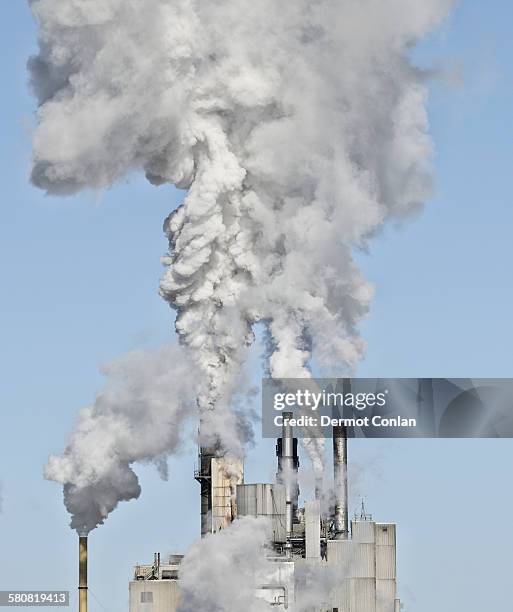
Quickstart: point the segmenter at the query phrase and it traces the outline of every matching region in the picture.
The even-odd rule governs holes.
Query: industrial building
[[[307,501],[299,508],[299,490],[297,476],[299,465],[297,441],[290,426],[285,425],[276,446],[278,465],[276,483],[244,483],[242,462],[227,459],[216,449],[200,449],[198,467],[195,476],[201,491],[201,536],[229,527],[232,521],[244,516],[267,517],[272,527],[272,541],[268,553],[269,573],[265,582],[256,586],[255,595],[268,602],[270,610],[294,612],[299,597],[306,569],[325,570],[334,578],[310,612],[398,612],[401,608],[396,585],[396,524],[374,522],[364,507],[348,522],[347,437],[344,427],[333,428],[334,505],[328,516],[322,516],[319,498]],[[162,562],[158,553],[152,564],[136,566],[129,588],[130,612],[176,612],[180,597],[180,555],[174,555]]]

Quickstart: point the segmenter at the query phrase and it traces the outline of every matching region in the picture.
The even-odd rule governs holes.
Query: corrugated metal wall
[[[375,543],[375,523],[371,521],[351,521],[352,536],[352,540],[363,543]]]
[[[341,578],[373,578],[376,576],[375,567],[375,544],[360,543],[349,540],[328,541],[328,564],[337,564],[340,568],[340,574]]]
[[[376,544],[381,545],[387,545],[396,546],[396,525],[394,524],[376,523],[374,527],[375,533],[375,538]]]
[[[396,561],[395,546],[376,546],[376,578],[394,580],[396,577]]]
[[[376,612],[395,612],[396,585],[394,580],[378,580],[376,582]]]
[[[306,558],[320,559],[320,500],[305,501],[305,529],[306,551]]]
[[[350,580],[350,612],[376,612],[376,597],[375,580],[371,578],[359,578]]]
[[[396,612],[396,530],[393,524],[377,524],[372,521],[352,521],[352,540],[329,541],[327,545],[327,557],[328,565],[336,565],[339,581],[332,593],[332,607],[338,607],[339,612]]]
[[[248,484],[238,485],[236,494],[237,502],[237,512],[239,516],[264,516],[272,519],[273,540],[277,542],[284,542],[286,538],[285,515],[285,490],[283,485],[257,483],[259,484]]]

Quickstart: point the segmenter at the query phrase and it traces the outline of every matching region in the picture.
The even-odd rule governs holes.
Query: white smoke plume
[[[315,610],[324,609],[328,610],[330,608],[329,601],[330,596],[333,589],[340,585],[341,579],[345,577],[346,573],[341,567],[333,566],[329,566],[323,562],[319,563],[307,563],[302,564],[297,562],[295,575],[296,583],[295,603],[297,612],[311,612]]]
[[[410,64],[409,49],[447,14],[451,0],[298,0],[294,2],[239,0],[145,0],[29,0],[39,27],[39,54],[29,61],[32,84],[40,103],[33,140],[32,182],[52,194],[70,194],[85,188],[104,189],[133,171],[142,170],[153,184],[170,183],[188,191],[183,203],[164,223],[170,246],[160,292],[177,312],[176,329],[183,344],[190,348],[202,382],[198,397],[205,428],[230,449],[236,426],[218,427],[232,421],[227,406],[257,322],[265,322],[269,340],[269,371],[273,377],[306,377],[314,364],[318,372],[343,374],[356,366],[365,348],[356,327],[368,309],[372,291],[352,260],[352,248],[364,246],[388,219],[401,218],[418,209],[431,194],[430,161],[432,150],[425,107],[427,92],[422,73]],[[320,451],[314,443],[308,451],[318,463]],[[130,493],[136,485],[129,476],[125,486]]]
[[[179,612],[194,612],[198,610],[207,610],[211,612],[265,612],[269,608],[268,604],[256,596],[257,588],[266,582],[266,577],[269,572],[269,564],[266,557],[266,546],[269,540],[269,525],[265,519],[245,517],[237,520],[227,528],[216,534],[210,534],[192,545],[182,562],[180,568],[180,599]]]
[[[80,412],[76,428],[62,456],[51,456],[45,470],[45,476],[64,485],[65,504],[72,518],[70,525],[80,533],[87,533],[103,522],[120,501],[136,498],[141,494],[138,479],[132,468],[133,462],[154,461],[164,477],[163,466],[168,455],[179,450],[183,442],[184,427],[187,417],[195,415],[195,395],[197,391],[192,363],[182,348],[175,346],[168,346],[152,351],[134,351],[104,367],[103,372],[107,378],[107,384],[92,406],[85,408]]]
[[[287,595],[293,602],[294,609],[303,612],[319,609],[319,603],[326,601],[327,610],[330,593],[344,575],[344,568],[329,566],[323,562],[295,562],[295,575],[288,574],[284,567],[280,572],[277,565],[269,562],[268,558],[274,556],[270,543],[270,526],[267,520],[262,518],[242,517],[217,534],[210,534],[193,544],[182,561],[180,568],[180,597],[179,612],[192,612],[198,610],[213,612],[263,612],[269,610],[270,587],[274,585],[279,594],[279,586],[287,585]]]

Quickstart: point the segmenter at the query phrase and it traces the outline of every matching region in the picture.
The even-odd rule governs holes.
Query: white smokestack
[[[228,448],[236,445],[238,432],[227,407],[256,322],[266,322],[269,339],[269,371],[274,377],[309,377],[312,362],[320,373],[343,373],[357,364],[365,348],[356,327],[368,309],[372,291],[353,261],[352,248],[362,246],[388,219],[404,217],[431,195],[430,162],[432,151],[425,108],[426,90],[421,72],[410,65],[410,47],[446,14],[451,0],[299,0],[292,2],[233,0],[206,2],[155,0],[133,2],[122,0],[31,0],[30,5],[39,25],[40,51],[29,63],[33,86],[40,103],[34,135],[32,182],[52,194],[69,194],[85,188],[101,189],[140,168],[154,184],[171,183],[188,190],[183,204],[164,224],[171,245],[160,292],[177,312],[176,328],[183,344],[190,348],[203,384],[198,397],[208,435]],[[123,488],[131,496],[137,485],[129,475]]]

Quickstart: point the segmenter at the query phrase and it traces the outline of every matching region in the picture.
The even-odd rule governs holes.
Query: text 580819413
[[[69,591],[0,591],[0,606],[69,606]]]

